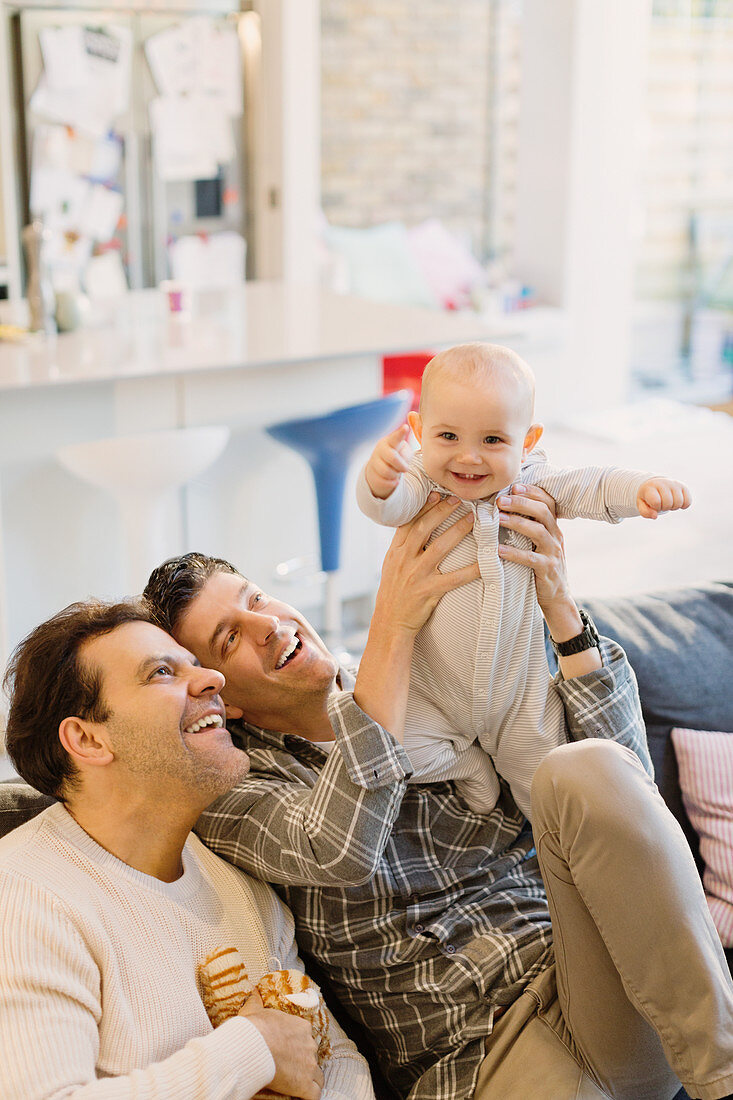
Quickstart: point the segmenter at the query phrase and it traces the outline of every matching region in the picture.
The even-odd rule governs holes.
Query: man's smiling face
[[[220,694],[225,679],[215,670],[203,667],[166,633],[148,622],[130,622],[86,642],[79,655],[90,674],[97,671],[102,677],[102,698],[110,713],[100,725],[114,753],[116,764],[133,776],[137,795],[148,789],[158,798],[165,788],[181,802],[187,799],[200,810],[246,775],[249,767],[248,756],[233,745],[225,724],[224,708]]]
[[[221,572],[210,577],[175,625],[175,637],[205,665],[219,670],[227,677],[223,697],[228,705],[241,708],[247,720],[260,727],[306,735],[312,720],[324,714],[326,702],[335,680],[338,665],[309,623],[292,607],[268,596],[252,582],[236,574]]]

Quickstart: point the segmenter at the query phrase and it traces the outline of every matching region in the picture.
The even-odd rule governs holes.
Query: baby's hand
[[[408,469],[411,449],[407,441],[409,430],[408,424],[404,424],[378,442],[366,466],[366,480],[373,495],[380,499],[387,499],[396,488],[403,473]]]
[[[663,512],[689,508],[691,502],[691,496],[688,488],[682,482],[662,477],[653,477],[642,484],[637,496],[637,507],[642,518],[655,519]]]

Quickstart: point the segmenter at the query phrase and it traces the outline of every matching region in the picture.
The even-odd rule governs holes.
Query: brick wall
[[[363,227],[398,218],[410,226],[428,217],[437,217],[472,245],[477,254],[485,254],[491,221],[491,51],[496,43],[492,33],[493,5],[484,0],[329,0],[322,0],[322,198],[326,218],[333,224]]]

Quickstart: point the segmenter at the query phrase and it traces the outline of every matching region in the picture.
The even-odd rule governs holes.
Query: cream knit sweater
[[[213,1032],[202,1002],[196,978],[197,965],[217,946],[238,946],[252,979],[278,966],[302,968],[294,940],[292,916],[268,886],[253,880],[209,851],[192,835],[183,852],[183,876],[170,884],[136,871],[101,848],[80,828],[60,803],[0,840],[0,1072],[2,1100],[133,1100],[247,1100],[272,1079],[275,1064],[258,1030],[246,1018],[233,1018]],[[367,1065],[332,1019],[331,1038],[334,1055],[324,1066],[326,1081],[321,1100],[373,1100]]]

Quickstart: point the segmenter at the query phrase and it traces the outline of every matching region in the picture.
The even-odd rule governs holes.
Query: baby
[[[678,481],[615,468],[563,469],[551,466],[537,445],[544,429],[534,418],[534,378],[528,365],[509,348],[479,343],[458,346],[435,356],[424,371],[419,415],[411,412],[407,419],[422,449],[412,457],[406,424],[379,442],[359,478],[356,497],[363,512],[377,522],[396,527],[417,514],[432,490],[458,497],[462,503],[436,534],[461,515],[474,512],[474,529],[443,562],[446,573],[478,560],[481,578],[446,594],[416,639],[410,681],[404,743],[414,769],[413,783],[453,779],[471,810],[487,814],[496,804],[500,789],[497,772],[508,782],[517,806],[530,818],[529,790],[534,771],[549,751],[567,740],[562,703],[551,682],[545,653],[542,615],[536,597],[533,570],[498,556],[499,542],[531,549],[528,538],[500,526],[497,499],[516,482],[538,485],[555,499],[558,518],[588,517],[614,523],[633,515],[655,519],[660,513],[690,506],[689,490]]]

